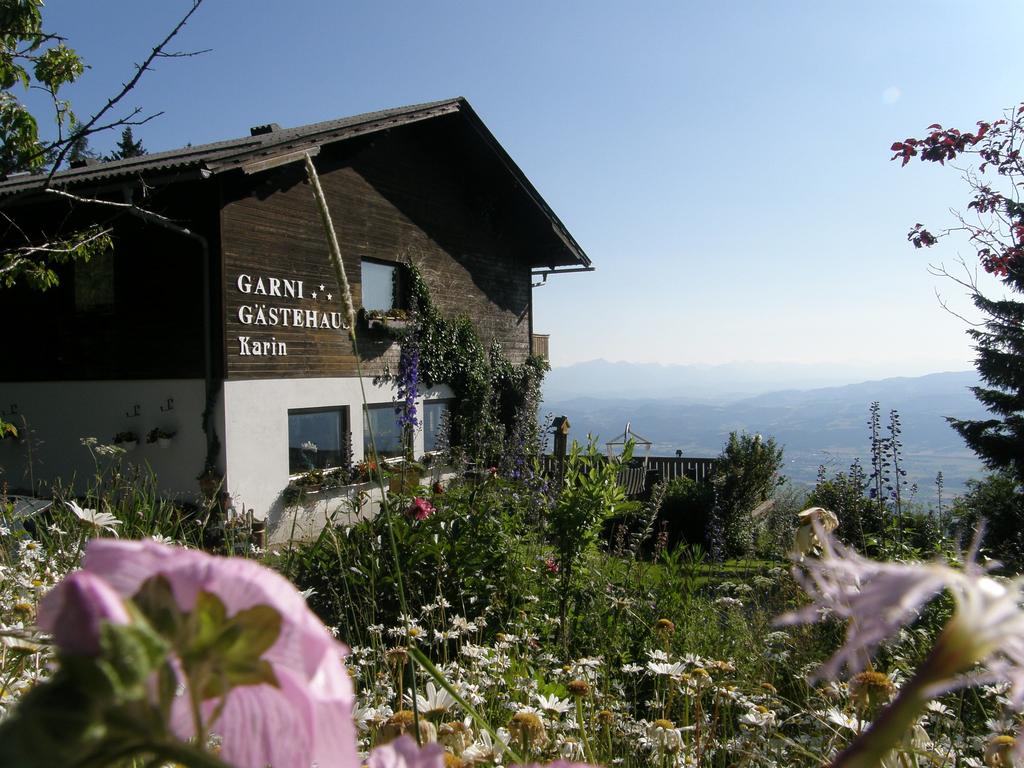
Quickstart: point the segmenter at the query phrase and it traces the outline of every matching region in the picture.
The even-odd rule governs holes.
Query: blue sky
[[[465,96],[568,227],[598,268],[595,273],[557,277],[535,292],[535,330],[550,333],[555,366],[596,358],[645,362],[714,364],[735,361],[866,364],[892,375],[970,368],[972,357],[963,322],[939,308],[936,288],[962,313],[971,310],[953,284],[928,274],[927,263],[971,255],[962,241],[924,254],[905,243],[906,230],[918,220],[938,228],[951,222],[947,209],[965,204],[967,190],[954,171],[914,163],[901,171],[887,149],[894,140],[921,134],[931,122],[968,127],[1024,100],[1017,52],[1024,4],[994,1],[979,6],[941,0],[902,3],[742,2],[368,2],[207,0],[172,48],[213,50],[197,57],[161,61],[126,102],[163,115],[135,130],[150,151],[246,135],[250,125],[274,121],[286,126],[458,95]],[[69,94],[82,115],[99,107],[185,9],[185,1],[51,0],[43,13],[48,27],[65,35],[92,68]],[[93,147],[106,152],[117,136],[95,139]]]

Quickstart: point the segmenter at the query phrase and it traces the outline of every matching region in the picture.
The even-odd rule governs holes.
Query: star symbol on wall
[[[333,294],[329,293],[327,295],[327,300],[330,301],[333,299],[332,295]]]
[[[319,291],[321,291],[321,292],[325,290],[325,286],[324,284],[320,284],[319,287]]]
[[[314,292],[312,292],[311,296],[313,299],[317,299],[318,298],[318,294],[315,290]]]

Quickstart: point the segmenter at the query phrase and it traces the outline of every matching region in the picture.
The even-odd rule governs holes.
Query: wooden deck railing
[[[648,490],[647,483],[653,473],[665,483],[680,477],[687,477],[698,482],[709,481],[715,472],[717,460],[712,458],[650,456],[635,458],[630,467],[621,470],[619,480],[630,496],[642,495]],[[546,474],[553,475],[557,472],[557,459],[553,456],[544,456],[543,469]]]
[[[699,458],[652,456],[647,458],[647,468],[658,472],[666,482],[684,476],[696,481],[706,481],[714,474],[717,460],[713,458]],[[643,461],[642,457],[639,461]]]

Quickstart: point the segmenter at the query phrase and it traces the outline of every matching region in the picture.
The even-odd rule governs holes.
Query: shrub
[[[710,527],[709,540],[713,556],[723,559],[746,556],[752,552],[755,536],[755,510],[770,499],[779,482],[778,472],[782,464],[783,452],[772,437],[764,441],[761,436],[733,432],[719,457],[714,482],[716,501]]]
[[[429,499],[434,512],[418,516],[402,512],[412,505],[412,498],[392,496],[393,510],[391,516],[408,606],[415,615],[427,604],[446,603],[454,613],[470,617],[484,606],[505,618],[519,608],[529,590],[523,585],[540,549],[536,534],[524,524],[534,498],[522,484],[491,478],[477,486],[459,485]],[[388,542],[388,515],[382,514],[348,527],[326,527],[315,541],[298,545],[280,556],[279,566],[302,590],[314,590],[309,602],[324,621],[353,642],[367,643],[367,627],[373,625],[396,626],[401,624],[394,558]]]
[[[707,531],[714,504],[715,495],[714,488],[711,483],[698,481],[685,477],[679,477],[668,483],[658,519],[657,529],[666,533],[665,544],[669,550],[682,543],[700,546],[708,549]]]
[[[881,536],[884,522],[880,505],[866,496],[866,479],[859,461],[854,461],[848,473],[838,472],[831,478],[826,478],[824,467],[820,467],[817,484],[808,498],[807,505],[824,507],[834,512],[839,522],[835,535],[842,541],[866,552],[869,538]]]
[[[955,532],[964,541],[969,541],[980,521],[986,521],[985,535],[982,543],[986,554],[1001,562],[1005,571],[1015,573],[1024,571],[1024,495],[1021,491],[1012,472],[1004,471],[992,474],[981,480],[968,481],[968,493],[954,501],[952,508]]]

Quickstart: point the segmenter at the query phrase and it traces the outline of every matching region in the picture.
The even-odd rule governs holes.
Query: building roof
[[[383,110],[292,128],[281,128],[271,125],[254,128],[251,136],[106,162],[94,163],[60,171],[49,177],[48,186],[56,188],[88,188],[146,177],[147,182],[164,175],[175,178],[191,176],[203,178],[238,169],[256,171],[274,166],[294,155],[332,143],[452,114],[461,114],[490,148],[521,189],[550,221],[555,232],[568,251],[569,260],[559,262],[560,267],[570,263],[590,267],[590,260],[527,178],[478,117],[465,98],[459,97],[444,100]],[[0,198],[33,194],[47,185],[47,176],[43,174],[19,174],[0,181]]]

